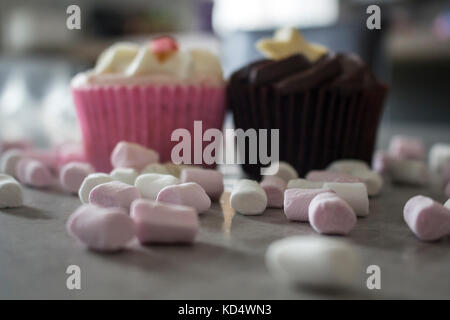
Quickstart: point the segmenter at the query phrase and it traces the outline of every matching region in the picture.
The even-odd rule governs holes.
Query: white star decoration
[[[263,54],[265,57],[277,60],[285,58],[294,54],[303,54],[306,58],[312,62],[316,61],[322,56],[328,52],[327,48],[321,45],[307,42],[297,30],[293,28],[283,28],[276,31],[273,38],[262,39],[257,42],[257,47]]]

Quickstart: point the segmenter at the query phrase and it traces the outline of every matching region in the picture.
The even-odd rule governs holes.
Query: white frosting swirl
[[[224,83],[221,65],[218,57],[207,50],[202,49],[182,50],[178,50],[171,53],[162,60],[152,51],[149,45],[140,46],[130,43],[118,43],[108,48],[100,55],[98,60],[94,69],[83,72],[75,76],[72,82],[72,87],[81,87],[95,85],[135,85],[158,84],[164,85],[187,84],[198,84],[210,86],[222,86]]]

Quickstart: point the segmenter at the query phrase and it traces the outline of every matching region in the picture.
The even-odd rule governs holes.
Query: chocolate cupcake
[[[292,164],[301,176],[314,169],[322,169],[335,160],[345,158],[359,159],[371,163],[378,127],[383,108],[383,104],[388,88],[376,79],[366,64],[357,55],[342,53],[330,53],[326,48],[319,45],[307,43],[296,30],[287,28],[276,32],[274,38],[260,41],[257,46],[268,58],[251,63],[232,74],[227,89],[227,102],[233,113],[235,127],[243,129],[279,129],[279,158]],[[244,164],[242,169],[253,178],[259,176],[261,164]],[[249,147],[245,146],[245,159],[249,158]]]

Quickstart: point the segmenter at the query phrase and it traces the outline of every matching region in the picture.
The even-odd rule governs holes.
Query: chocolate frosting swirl
[[[374,85],[378,82],[367,65],[357,56],[353,54],[344,53],[328,54],[312,64],[306,57],[301,54],[296,54],[280,60],[273,60],[265,59],[256,61],[236,71],[231,77],[232,82],[237,81],[251,85],[256,86],[266,85],[270,86],[280,94],[289,94],[303,92],[307,90],[327,84],[330,88],[338,88],[359,90],[369,86]]]

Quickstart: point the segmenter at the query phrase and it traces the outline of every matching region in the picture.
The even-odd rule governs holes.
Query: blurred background
[[[244,64],[261,56],[254,48],[255,41],[264,36],[270,36],[277,27],[290,25],[298,27],[308,40],[325,44],[334,50],[357,52],[371,65],[377,75],[387,83],[391,88],[383,119],[382,127],[389,131],[405,131],[401,128],[428,130],[434,133],[433,139],[450,131],[450,1],[393,0],[389,1],[321,0],[129,0],[68,1],[64,0],[1,0],[0,5],[0,139],[12,140],[26,137],[41,146],[68,140],[79,140],[79,135],[69,88],[72,76],[79,71],[92,67],[101,51],[118,40],[147,41],[153,36],[163,33],[175,35],[183,45],[206,47],[220,55],[226,76]],[[380,5],[382,19],[381,30],[366,29],[367,7],[372,4]],[[77,4],[81,9],[81,30],[66,29],[67,6]]]

